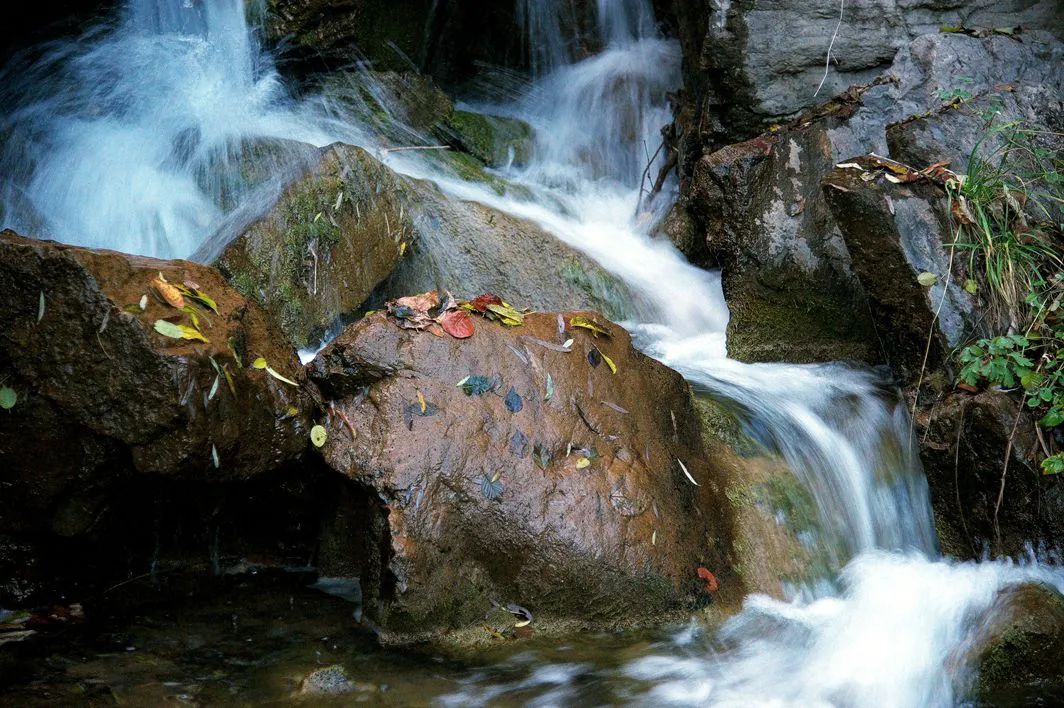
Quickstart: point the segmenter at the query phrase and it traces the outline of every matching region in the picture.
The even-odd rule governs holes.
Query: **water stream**
[[[641,198],[641,178],[669,115],[666,94],[680,85],[679,46],[657,35],[649,0],[599,0],[595,39],[602,50],[578,61],[577,40],[565,34],[567,1],[517,0],[534,56],[535,81],[505,101],[472,106],[494,114],[519,116],[537,128],[536,156],[527,167],[502,170],[501,175],[524,188],[516,199],[449,175],[411,153],[384,158],[398,172],[434,180],[452,197],[473,200],[537,223],[623,280],[639,302],[640,318],[626,323],[644,351],[680,371],[696,388],[731,403],[752,436],[784,458],[815,500],[820,523],[815,543],[830,555],[829,573],[794,590],[787,601],[752,595],[741,612],[713,634],[695,625],[671,634],[635,639],[612,660],[591,652],[568,660],[557,650],[539,647],[480,668],[439,669],[449,678],[429,691],[441,704],[522,703],[549,705],[578,701],[752,706],[953,706],[970,677],[959,661],[976,617],[1005,585],[1034,578],[1064,588],[1064,574],[1035,562],[954,563],[938,558],[926,483],[895,393],[876,372],[839,365],[745,365],[725,358],[726,308],[718,274],[693,267],[669,244],[649,234],[669,204],[671,185],[651,203]],[[2,226],[71,242],[163,257],[189,256],[253,189],[229,168],[251,141],[329,143],[337,140],[375,147],[369,130],[313,98],[294,101],[246,21],[243,0],[129,0],[115,24],[98,27],[79,42],[56,44],[35,66],[8,69],[0,96],[7,108],[0,131],[9,131],[0,166],[7,179],[0,193]],[[277,183],[292,160],[278,151]]]

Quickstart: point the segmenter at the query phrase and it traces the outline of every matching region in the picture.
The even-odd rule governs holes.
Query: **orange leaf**
[[[185,307],[184,297],[176,287],[167,281],[161,274],[151,281],[151,285],[162,298],[170,305],[175,308],[180,309]]]
[[[451,310],[444,313],[439,319],[439,323],[445,332],[456,338],[461,339],[467,338],[473,335],[474,331],[474,327],[472,319],[465,310]]]
[[[706,582],[705,589],[709,592],[716,592],[719,588],[719,583],[714,574],[704,567],[699,567],[697,570],[698,577]]]

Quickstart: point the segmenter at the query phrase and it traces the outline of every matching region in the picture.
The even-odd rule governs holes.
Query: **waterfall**
[[[755,595],[715,639],[687,632],[619,671],[655,686],[632,702],[737,705],[951,705],[957,679],[943,669],[962,647],[973,614],[988,608],[998,590],[1011,583],[1037,579],[1064,587],[1060,573],[1034,563],[949,563],[937,555],[926,482],[897,395],[875,372],[841,365],[744,364],[727,359],[724,346],[728,315],[718,273],[693,267],[670,245],[649,235],[677,190],[671,183],[648,205],[642,200],[643,176],[661,165],[659,129],[669,121],[668,93],[681,85],[678,43],[659,36],[649,0],[600,0],[592,6],[565,0],[516,0],[535,78],[528,91],[510,101],[475,106],[493,114],[520,116],[537,128],[537,154],[528,166],[508,169],[506,177],[524,188],[518,197],[501,196],[482,185],[461,181],[413,155],[388,161],[395,170],[434,180],[451,198],[475,200],[540,225],[623,280],[633,292],[640,318],[625,323],[645,352],[678,370],[697,387],[732,403],[751,435],[783,458],[815,500],[821,523],[815,543],[831,551],[831,576],[784,601]],[[0,226],[75,243],[161,257],[187,257],[253,191],[270,187],[241,177],[241,159],[249,149],[274,154],[273,189],[299,157],[292,141],[322,146],[335,140],[371,145],[368,127],[330,114],[318,101],[292,99],[246,20],[244,0],[129,0],[116,24],[95,27],[82,41],[52,44],[34,64],[15,62],[0,75],[1,134],[8,136],[0,150]],[[594,18],[576,16],[590,7]]]

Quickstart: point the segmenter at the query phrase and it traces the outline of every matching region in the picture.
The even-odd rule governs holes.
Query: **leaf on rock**
[[[445,332],[455,338],[462,339],[472,336],[474,332],[474,325],[472,319],[466,311],[462,310],[450,310],[441,315],[437,320]]]
[[[458,385],[467,395],[471,396],[475,395],[480,396],[494,390],[497,384],[494,378],[478,375],[471,375],[462,380]]]
[[[208,339],[198,331],[192,327],[184,325],[178,325],[165,320],[159,319],[154,324],[154,328],[156,332],[170,338],[190,340],[196,340],[209,343]]]
[[[0,409],[7,410],[11,410],[16,405],[18,398],[16,391],[10,387],[6,386],[2,386],[0,389]]]
[[[708,592],[716,592],[719,588],[719,582],[713,573],[704,567],[699,566],[697,570],[697,576],[706,583],[705,588]]]
[[[161,298],[171,306],[177,309],[182,309],[185,305],[184,297],[178,288],[167,281],[161,272],[158,276],[151,281],[150,286],[157,292]]]
[[[213,464],[216,469],[220,469],[220,460],[218,452],[216,446],[212,442],[212,452],[211,452]]]
[[[138,308],[139,306],[140,311],[145,311],[147,307],[148,301],[148,297],[145,293],[140,299],[138,303]]]
[[[426,312],[436,307],[440,304],[440,299],[437,291],[430,291],[423,294],[398,298],[395,302],[396,306],[407,307],[415,311]]]
[[[602,362],[602,357],[600,353],[597,349],[593,348],[588,352],[587,357],[588,362],[593,368],[597,368]]]
[[[541,443],[535,443],[533,446],[533,459],[538,466],[545,471],[552,461],[552,454],[548,448]]]
[[[325,444],[327,437],[327,430],[321,425],[314,425],[310,432],[310,440],[315,447],[320,448]]]
[[[573,316],[570,320],[571,326],[583,328],[591,331],[594,335],[601,334],[609,336],[609,331],[604,328],[595,321],[583,316]]]
[[[491,304],[487,305],[487,311],[495,315],[499,321],[508,326],[518,326],[523,324],[523,315],[509,305],[503,303],[501,304]]]
[[[972,279],[966,279],[964,286],[964,290],[968,293],[973,295],[978,292],[978,285],[976,281]]]
[[[600,351],[599,352],[602,359],[609,367],[612,373],[615,374],[617,373],[617,367],[613,361],[605,354]]]
[[[45,313],[45,309],[46,305],[45,296],[43,290],[39,294],[39,302],[37,318],[37,324],[42,320]]]
[[[427,408],[427,404],[425,399],[422,393],[419,390],[417,393],[417,399],[420,411],[423,416]]]
[[[545,401],[549,401],[553,398],[555,390],[554,387],[554,382],[552,376],[548,373],[546,377],[546,392],[544,398]]]
[[[471,309],[483,314],[485,313],[490,305],[502,305],[503,301],[500,297],[492,293],[484,293],[465,304],[469,306]]]
[[[936,274],[928,272],[921,272],[917,277],[917,282],[924,287],[930,287],[936,284],[938,280],[938,276]]]
[[[677,461],[683,473],[693,486],[700,486],[695,480],[686,467],[682,461],[677,458]]]
[[[500,479],[502,473],[496,472],[492,477],[488,477],[485,473],[478,481],[478,485],[482,494],[491,501],[497,499],[502,496],[503,489],[503,485]]]
[[[587,457],[580,457],[577,461],[575,466],[577,470],[584,469],[590,466],[591,460]]]
[[[511,437],[509,449],[511,454],[521,459],[523,459],[528,453],[528,448],[529,446],[527,437],[518,429]]]
[[[520,396],[512,386],[508,391],[505,397],[505,404],[508,410],[512,413],[516,413],[521,411],[523,407],[523,402]]]
[[[276,379],[293,386],[298,387],[299,383],[287,378],[269,366],[263,357],[259,357],[252,364],[253,368],[263,370]]]

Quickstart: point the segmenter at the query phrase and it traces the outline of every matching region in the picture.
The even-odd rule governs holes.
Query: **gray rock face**
[[[699,59],[688,63],[688,85],[700,94],[703,112],[719,114],[723,122],[716,127],[724,138],[745,138],[770,122],[793,114],[856,83],[866,83],[884,70],[917,37],[939,32],[941,26],[996,28],[1022,28],[1027,43],[1026,30],[1046,30],[1064,37],[1064,6],[1053,0],[844,0],[840,24],[840,2],[803,2],[792,0],[701,0],[677,3],[685,56]],[[991,71],[988,65],[968,64],[961,58],[951,69],[960,68],[977,81]],[[825,77],[825,62],[831,45],[831,68]]]

